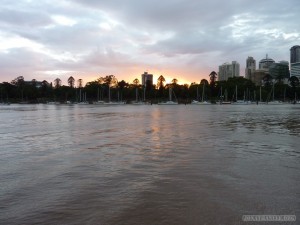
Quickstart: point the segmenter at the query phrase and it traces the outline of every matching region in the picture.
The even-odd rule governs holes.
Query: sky
[[[23,76],[27,80],[35,79],[40,81],[45,80],[52,82],[59,77],[66,86],[68,77],[73,76],[76,80],[83,79],[84,83],[95,80],[100,77],[112,74],[119,80],[124,80],[130,83],[136,78],[141,79],[141,74],[145,71],[154,75],[155,80],[162,74],[169,83],[175,77],[181,84],[194,82],[199,83],[201,79],[208,79],[211,71],[218,71],[218,66],[226,62],[239,61],[241,68],[241,75],[244,75],[245,64],[248,56],[253,56],[257,62],[267,56],[277,61],[285,60],[289,61],[290,48],[295,45],[300,45],[300,25],[299,20],[300,4],[299,0],[231,0],[225,1],[219,0],[103,0],[1,0],[0,13],[0,82],[10,81],[19,76]]]

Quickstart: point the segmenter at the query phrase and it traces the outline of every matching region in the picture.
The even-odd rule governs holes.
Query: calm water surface
[[[257,214],[295,215],[300,219],[300,105],[268,106],[257,105],[239,106],[216,105],[208,106],[179,105],[175,106],[119,106],[105,107],[89,105],[13,105],[0,107],[0,224],[99,224],[103,225],[134,224],[253,224],[242,222],[242,215]]]

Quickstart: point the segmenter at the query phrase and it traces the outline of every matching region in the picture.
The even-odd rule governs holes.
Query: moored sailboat
[[[210,105],[211,103],[204,100],[205,86],[205,82],[203,85],[202,94],[202,98],[200,102],[196,100],[194,100],[190,103],[192,104],[197,105]],[[198,86],[197,88],[197,100],[198,98]]]
[[[169,101],[163,102],[159,102],[158,105],[178,105],[178,102],[176,102],[172,101],[172,91],[173,93],[171,86],[169,89]]]

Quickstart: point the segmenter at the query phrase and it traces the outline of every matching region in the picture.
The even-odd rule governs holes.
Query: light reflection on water
[[[299,143],[300,129],[299,106],[290,105],[284,106],[188,106],[124,106],[104,107],[88,105],[84,106],[43,105],[25,106],[12,105],[0,108],[1,123],[0,128],[1,141],[0,152],[0,220],[5,224],[159,224],[210,224],[227,223],[242,224],[241,218],[243,214],[299,214],[299,160],[300,156]]]

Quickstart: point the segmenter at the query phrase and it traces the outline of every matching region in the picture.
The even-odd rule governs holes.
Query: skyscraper
[[[266,54],[266,58],[259,61],[259,68],[260,70],[264,70],[268,72],[269,71],[269,67],[274,63],[276,62],[272,59],[267,57],[269,56],[267,55]]]
[[[286,61],[281,61],[277,63],[273,63],[269,68],[269,73],[273,79],[280,80],[288,79],[290,77],[289,68],[289,63]]]
[[[227,63],[225,63],[219,66],[219,70],[218,75],[219,81],[225,80],[225,81],[229,79],[227,78],[234,77],[239,77],[240,75],[240,64],[236,61],[232,61],[232,63],[231,64]]]
[[[290,49],[290,62],[291,64],[294,63],[300,62],[300,46],[298,45],[294,46]]]
[[[148,72],[144,72],[141,76],[142,81],[142,85],[146,85],[147,81],[150,81],[151,85],[153,85],[153,75],[152,74],[148,74]]]
[[[298,45],[294,46],[290,49],[290,64],[291,76],[295,76],[299,78],[300,80],[300,46]]]
[[[256,69],[256,61],[253,57],[249,56],[248,57],[246,61],[245,75],[245,79],[246,78],[251,80],[252,78],[252,76]]]

